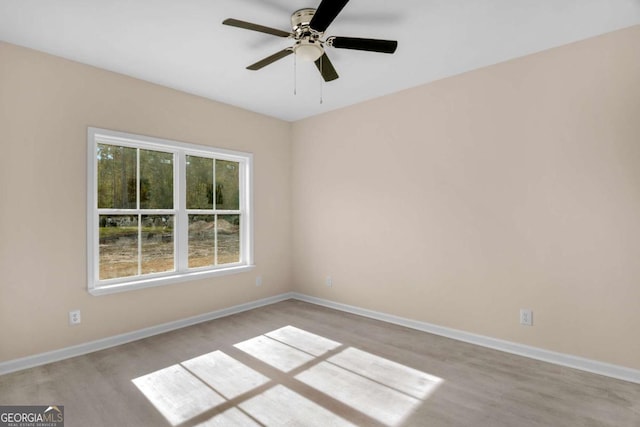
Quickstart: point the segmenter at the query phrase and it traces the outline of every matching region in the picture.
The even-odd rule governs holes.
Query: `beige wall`
[[[0,42],[0,362],[27,356],[207,312],[291,290],[427,322],[638,369],[640,365],[640,341],[634,338],[640,327],[640,94],[640,27],[636,27],[476,71],[299,122],[293,125],[148,83]],[[93,126],[251,152],[255,155],[256,271],[249,273],[98,297],[86,292],[86,126]],[[528,328],[517,325],[519,308],[533,308],[535,327]],[[67,311],[82,309],[83,325],[74,328],[67,326]],[[265,277],[261,289],[254,286],[256,274]],[[333,276],[333,287],[323,285],[327,274]]]
[[[453,328],[633,368],[640,369],[640,179],[640,26],[478,70],[293,124],[293,277],[298,292]],[[534,309],[534,327],[518,326],[519,308]],[[326,275],[333,276],[333,287],[323,284]]]
[[[291,289],[290,270],[290,124],[130,78],[0,42],[0,362],[151,326],[282,293]],[[88,126],[93,126],[255,153],[255,270],[247,273],[99,297],[89,296],[86,286],[86,136]],[[82,325],[71,328],[67,322],[67,311],[76,308],[82,309]],[[258,289],[255,285],[255,275],[262,275],[265,283]]]

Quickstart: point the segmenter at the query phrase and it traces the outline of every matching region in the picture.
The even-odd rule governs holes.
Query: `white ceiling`
[[[222,25],[224,19],[230,17],[290,31],[290,13],[304,7],[317,7],[320,0],[0,0],[0,40],[28,47],[289,121],[297,120],[463,72],[640,23],[640,0],[351,0],[327,31],[327,35],[396,39],[400,45],[394,55],[328,48],[328,53],[341,78],[323,85],[315,64],[297,62],[297,95],[293,94],[294,84],[293,54],[258,71],[248,71],[245,67],[290,45],[292,40]]]

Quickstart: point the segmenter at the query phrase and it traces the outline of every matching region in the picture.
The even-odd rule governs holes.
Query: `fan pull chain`
[[[294,51],[294,91],[294,96],[297,95],[297,54],[296,56]]]
[[[320,77],[321,75],[320,82],[320,104],[323,104],[323,79],[324,81],[323,75],[324,77],[323,70],[323,63],[324,61],[322,56],[320,59]]]

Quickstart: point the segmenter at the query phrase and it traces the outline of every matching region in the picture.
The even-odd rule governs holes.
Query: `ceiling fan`
[[[339,77],[325,51],[326,46],[342,49],[350,49],[393,54],[397,47],[397,41],[365,38],[343,37],[330,36],[325,38],[324,32],[342,10],[349,0],[322,0],[317,9],[305,8],[295,11],[291,16],[292,30],[289,32],[252,23],[231,18],[224,20],[222,24],[264,33],[280,37],[294,39],[294,44],[247,67],[250,70],[258,70],[293,53],[300,59],[314,61],[324,80],[328,82],[334,80]]]

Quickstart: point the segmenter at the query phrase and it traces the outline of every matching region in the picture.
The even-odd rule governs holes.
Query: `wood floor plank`
[[[65,426],[128,426],[187,427],[225,425],[276,425],[287,422],[297,425],[319,425],[297,409],[311,407],[322,419],[335,419],[339,423],[367,426],[500,426],[587,426],[640,427],[640,385],[545,363],[294,300],[279,303],[86,355],[6,375],[0,377],[0,405],[65,405]],[[385,399],[370,400],[384,410],[367,409],[367,399],[353,397],[349,392],[331,390],[331,386],[339,383],[352,393],[368,394],[362,385],[369,381],[409,397],[415,402],[394,413]],[[132,381],[139,378],[154,379],[148,385],[163,409],[159,410]],[[249,347],[254,354],[249,355],[235,346],[262,336]],[[434,390],[425,392],[425,380],[442,379]],[[268,363],[273,356],[273,347],[277,350],[278,369]],[[259,354],[260,340],[266,340],[268,345],[262,347],[267,354]],[[329,380],[336,370],[341,376],[333,383]],[[387,409],[388,414],[377,419],[372,416]],[[299,379],[314,377],[311,386]],[[381,387],[380,395],[394,394]]]

